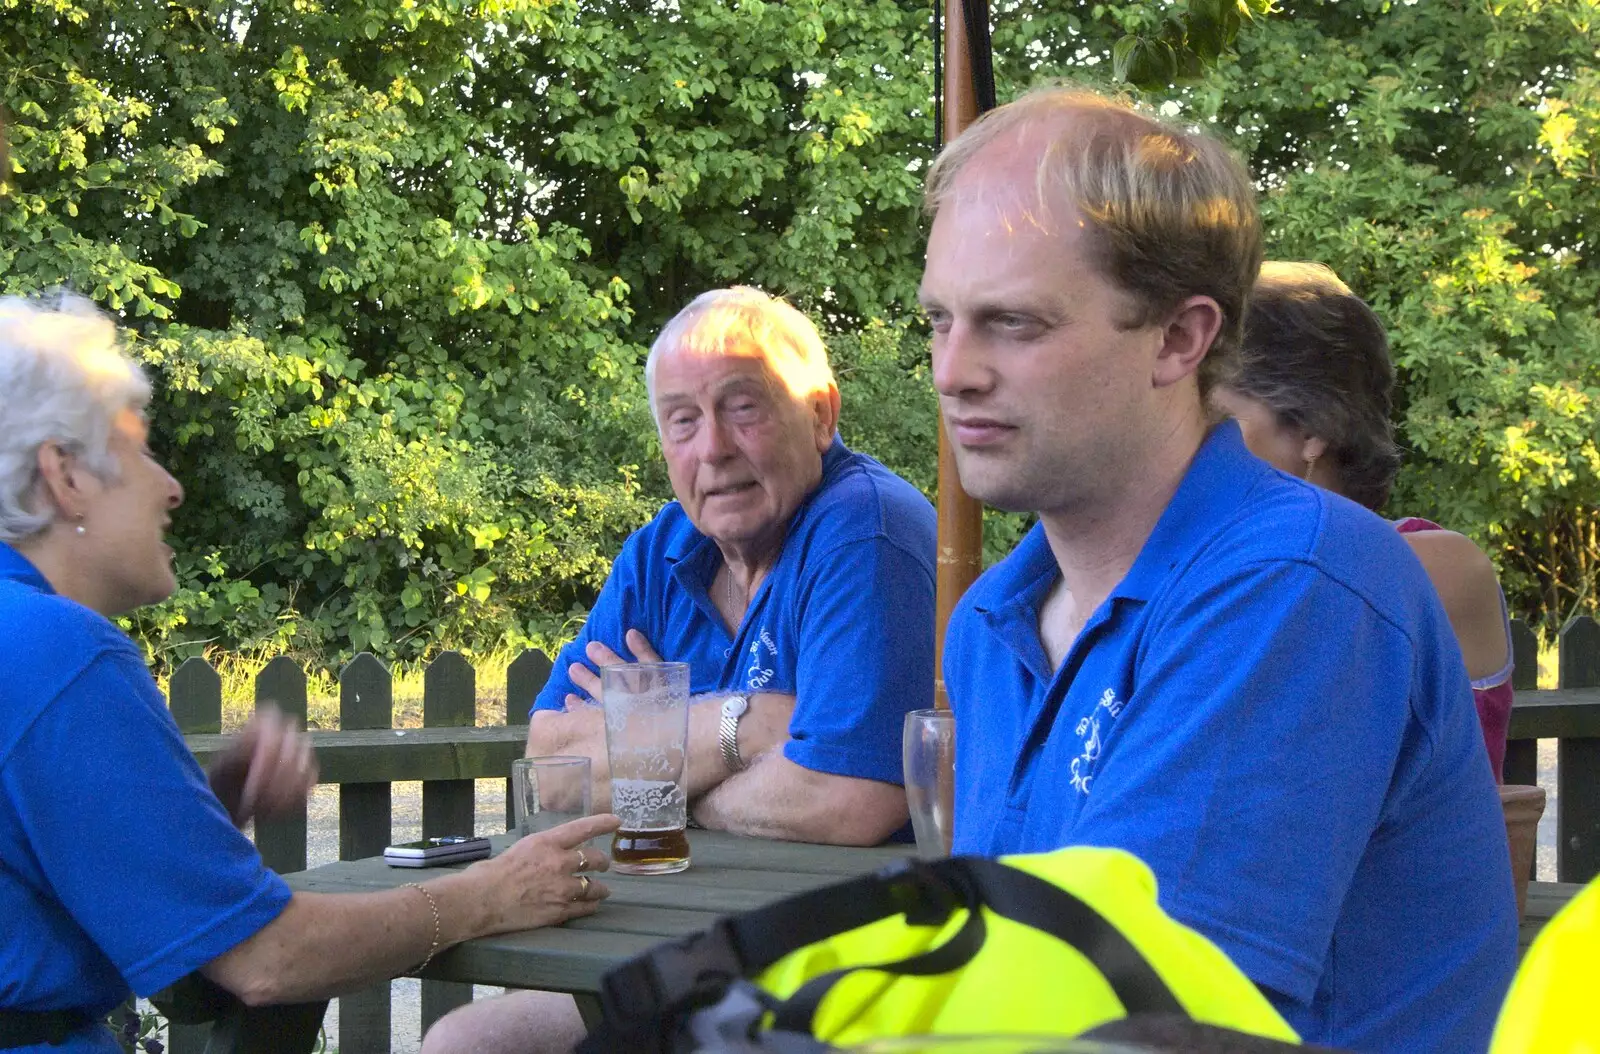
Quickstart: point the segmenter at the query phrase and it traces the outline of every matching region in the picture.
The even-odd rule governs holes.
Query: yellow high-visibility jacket
[[[1496,1027],[1491,1054],[1600,1054],[1600,879],[1594,880],[1546,926],[1529,951],[1516,976]]]

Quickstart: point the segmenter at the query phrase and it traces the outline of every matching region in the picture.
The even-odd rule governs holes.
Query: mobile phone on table
[[[419,868],[455,864],[486,858],[490,853],[490,844],[487,838],[467,836],[441,836],[388,846],[384,852],[385,861],[391,866]]]

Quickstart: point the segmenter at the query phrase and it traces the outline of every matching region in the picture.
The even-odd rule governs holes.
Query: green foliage
[[[0,99],[12,123],[11,187],[0,201],[0,290],[72,285],[121,315],[160,384],[155,437],[190,495],[177,520],[181,591],[134,626],[159,656],[177,659],[211,646],[335,656],[366,647],[405,661],[444,645],[479,650],[556,642],[581,618],[622,539],[669,495],[639,377],[645,343],[681,304],[708,287],[746,281],[788,295],[826,321],[843,383],[845,438],[932,491],[936,418],[914,298],[925,232],[918,195],[932,148],[930,6],[922,0],[483,0],[242,0],[177,4],[0,0]],[[1592,0],[1501,0],[1479,5],[1295,2],[1263,20],[1260,0],[1099,3],[1013,0],[992,5],[1001,98],[1049,76],[1158,86],[1147,100],[1217,125],[1250,154],[1263,186],[1272,254],[1326,260],[1377,306],[1392,327],[1404,385],[1401,430],[1410,455],[1395,504],[1468,531],[1501,560],[1518,610],[1554,619],[1592,595],[1600,559],[1596,273],[1588,258],[1597,224],[1596,129],[1600,122]],[[1026,521],[990,514],[987,554],[1008,550]]]
[[[1389,327],[1399,375],[1399,432],[1408,458],[1390,507],[1396,512],[1427,515],[1473,536],[1497,558],[1515,610],[1555,627],[1584,608],[1594,612],[1600,568],[1600,314],[1600,269],[1592,258],[1600,225],[1600,74],[1596,68],[1600,8],[1591,0],[1500,0],[1486,5],[1294,3],[1240,42],[1240,60],[1185,100],[1196,112],[1237,130],[1268,193],[1263,211],[1272,256],[1325,261],[1371,303]]]

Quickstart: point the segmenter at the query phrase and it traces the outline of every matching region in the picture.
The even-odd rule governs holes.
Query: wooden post
[[[306,847],[307,833],[306,808],[303,804],[296,811],[273,820],[256,823],[255,836],[256,845],[267,865],[281,874],[306,870],[307,863]],[[303,727],[307,714],[307,690],[305,673],[298,663],[285,655],[271,660],[256,677],[256,709],[269,704],[298,719]]]
[[[194,657],[185,661],[173,674],[169,683],[169,709],[180,730],[186,734],[218,734],[222,731],[221,684],[219,675],[205,659]],[[212,1031],[211,1024],[183,1024],[169,1022],[167,1050],[172,1054],[203,1054]]]
[[[935,706],[949,707],[944,683],[942,657],[946,628],[957,601],[982,571],[982,505],[962,490],[951,446],[941,419],[938,443],[938,465],[935,694]],[[961,134],[978,116],[977,102],[967,44],[962,0],[944,0],[944,139],[947,143]]]
[[[340,860],[352,860],[380,855],[391,840],[392,806],[391,784],[383,782],[340,784]],[[340,674],[340,730],[385,729],[393,725],[393,687],[391,673],[375,656],[364,652],[347,664]],[[386,980],[340,998],[338,1050],[343,1054],[389,1054],[391,1039],[391,985]]]
[[[1600,778],[1600,737],[1563,738],[1558,742],[1557,789],[1557,880],[1564,882],[1587,882],[1600,873]],[[1600,687],[1600,623],[1586,616],[1571,620],[1561,631],[1559,647],[1560,687],[1564,689]]]
[[[425,727],[446,726],[466,727],[476,725],[475,670],[458,651],[442,652],[428,667],[424,676],[423,722]],[[474,833],[475,811],[474,782],[470,779],[424,781],[422,796],[422,834],[424,838],[448,835],[470,835]],[[444,1014],[472,1000],[472,986],[436,981],[423,981],[421,1001],[421,1026],[424,1033]]]
[[[504,721],[507,726],[526,726],[529,722],[529,711],[535,699],[547,682],[553,666],[551,659],[540,649],[525,650],[508,667],[506,673],[506,705]],[[511,830],[516,825],[511,781],[508,774],[506,781],[506,830]]]

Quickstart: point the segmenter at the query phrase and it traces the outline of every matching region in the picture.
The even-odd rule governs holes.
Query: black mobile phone
[[[488,838],[465,836],[441,836],[388,846],[384,853],[385,861],[392,866],[405,867],[426,867],[460,863],[487,857],[490,851]]]

